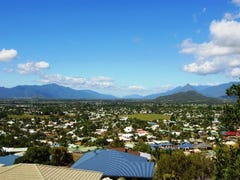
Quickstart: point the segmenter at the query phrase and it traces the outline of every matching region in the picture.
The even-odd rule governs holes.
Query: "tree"
[[[121,141],[118,137],[114,139],[113,142],[111,142],[110,146],[114,148],[124,147],[124,143],[125,142]]]
[[[65,166],[71,164],[73,162],[73,158],[71,154],[67,152],[67,149],[65,147],[61,146],[59,147],[55,147],[51,149],[51,159],[50,164],[56,166]]]
[[[223,145],[221,141],[217,141],[217,147],[215,151],[216,152],[215,165],[215,175],[216,179],[237,179],[239,178],[240,170],[240,148],[235,148],[231,146],[229,147]],[[224,107],[223,114],[220,118],[220,120],[223,126],[226,130],[236,130],[236,129],[240,124],[240,83],[236,84],[234,84],[229,88],[225,91],[228,96],[233,96],[237,97],[237,102],[232,105],[227,105]]]
[[[189,156],[191,164],[190,168],[189,169],[189,174],[196,179],[200,178],[200,180],[203,180],[212,176],[213,174],[214,166],[214,162],[210,159],[204,155],[199,153],[193,153],[195,154],[190,154]]]
[[[9,155],[9,153],[5,151],[4,151],[2,147],[0,147],[0,156],[4,156]]]
[[[213,174],[214,165],[212,161],[204,156],[205,155],[197,154],[192,154],[188,156],[187,156],[182,152],[184,151],[179,151],[167,152],[161,152],[160,158],[158,162],[157,163],[157,168],[156,172],[160,173],[160,177],[165,177],[179,179],[205,179],[211,177]],[[155,176],[159,179],[159,174]]]
[[[240,170],[240,150],[239,146],[238,148],[231,147],[233,146],[228,147],[224,145],[220,142],[218,142],[218,145],[216,149],[215,168],[215,175],[216,179],[227,179],[225,180],[232,179],[237,179],[239,178]]]
[[[30,163],[45,164],[49,164],[50,160],[50,148],[47,146],[38,146],[40,147],[34,146],[36,147],[29,147],[24,156],[20,157],[15,160],[15,164],[22,163]]]
[[[240,104],[240,83],[236,84],[234,84],[229,88],[226,90],[226,94],[229,96],[237,96],[237,104]]]
[[[226,90],[226,94],[229,96],[233,96],[237,97],[237,102],[232,105],[225,105],[224,109],[223,110],[223,114],[220,118],[220,120],[222,124],[225,129],[225,130],[229,130],[232,131],[236,129],[240,124],[240,83],[238,84],[234,84],[229,88]]]
[[[228,131],[233,131],[238,127],[240,120],[240,109],[235,106],[237,105],[225,105],[223,109],[223,113],[219,119],[224,129]]]
[[[106,137],[99,137],[99,139],[98,137],[94,143],[94,145],[98,146],[103,147],[107,145],[108,145],[108,143],[106,139],[108,138]]]
[[[138,143],[135,145],[134,149],[135,151],[144,152],[148,152],[148,154],[151,150],[151,147],[142,140],[144,139],[139,139]]]

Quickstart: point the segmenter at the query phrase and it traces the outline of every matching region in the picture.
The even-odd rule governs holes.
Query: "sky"
[[[240,74],[240,0],[103,0],[0,0],[0,87],[13,87],[19,85],[38,85],[54,83],[76,89],[89,89],[102,93],[120,96],[135,94],[145,95],[155,93],[163,92],[169,89],[187,84],[200,85],[214,85],[239,80]]]

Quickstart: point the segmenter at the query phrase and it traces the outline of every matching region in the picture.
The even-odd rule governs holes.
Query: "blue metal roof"
[[[173,146],[173,144],[168,142],[164,142],[166,143],[162,143],[156,144],[158,143],[152,144],[150,145],[153,147],[160,147],[169,146]]]
[[[21,156],[12,155],[8,155],[6,156],[0,156],[0,164],[2,164],[6,166],[9,166],[14,164],[16,158],[17,160],[17,158]]]
[[[165,149],[169,149],[174,150],[177,148],[173,147],[173,144],[168,142],[163,142],[165,143],[161,143],[157,144],[158,143],[152,144],[150,145],[152,149],[152,150],[156,150],[158,148]]]
[[[180,144],[179,147],[180,149],[184,149],[188,148],[189,149],[193,149],[193,144],[188,142],[184,142]]]
[[[104,174],[104,176],[115,177],[130,177],[147,178],[151,178],[153,177],[154,169],[154,163],[152,162],[148,162],[146,158],[138,156],[137,156],[127,153],[114,150],[99,150],[95,151],[92,151],[85,154],[74,164],[73,164],[71,168],[77,169],[81,169],[97,171],[105,173]]]

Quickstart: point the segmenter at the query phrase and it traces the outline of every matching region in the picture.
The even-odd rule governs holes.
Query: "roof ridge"
[[[34,165],[35,168],[39,174],[42,179],[45,180],[45,178],[42,173],[40,169],[39,168],[39,164],[31,164]]]
[[[39,164],[35,164],[39,170],[41,174],[41,175],[45,180],[45,178],[41,171],[39,167],[45,167],[43,166],[47,167],[52,168],[59,170],[61,169],[66,170],[68,170],[77,172],[81,171],[83,172],[87,172],[91,173],[89,172],[94,173],[103,173],[99,171],[98,171],[83,169],[79,169],[81,170],[72,168],[68,167],[70,168],[63,166],[57,166],[49,165]]]
[[[16,164],[11,166],[4,167],[2,167],[6,169],[2,171],[1,170],[0,174],[5,173],[3,172],[9,171],[13,169],[18,167],[19,166],[23,164],[21,162],[20,164]]]

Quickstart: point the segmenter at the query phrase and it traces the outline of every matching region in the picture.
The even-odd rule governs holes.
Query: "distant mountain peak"
[[[181,92],[194,91],[195,91],[195,89],[192,85],[188,84],[187,84],[181,88],[180,91]]]
[[[44,85],[37,85],[39,86],[33,85],[24,85],[18,86],[11,88],[0,88],[0,98],[5,99],[10,98],[33,98],[52,99],[97,99],[115,99],[117,98],[111,95],[103,94],[90,90],[75,90],[71,88],[58,85],[59,84],[46,84]]]
[[[221,101],[221,100],[214,98],[210,98],[203,95],[195,91],[191,90],[190,91],[182,92],[180,92],[173,94],[165,96],[162,96],[155,99],[157,101],[164,103],[220,103]]]
[[[179,93],[180,92],[195,91],[207,97],[216,97],[214,98],[225,97],[226,95],[226,89],[230,87],[232,84],[236,84],[238,82],[228,82],[230,83],[226,83],[215,85],[216,86],[210,85],[195,85],[187,84],[184,86],[179,86],[175,88],[162,93],[158,93],[149,95],[144,97],[146,99],[154,99],[158,97],[163,96]]]

